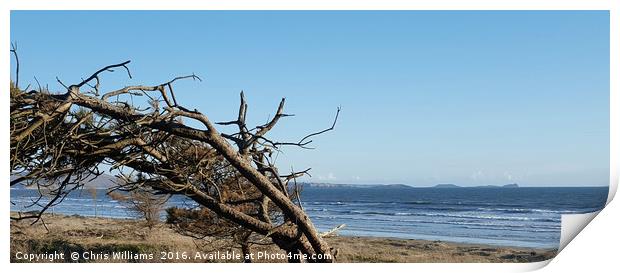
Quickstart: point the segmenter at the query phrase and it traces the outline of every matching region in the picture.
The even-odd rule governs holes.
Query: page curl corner
[[[558,254],[588,225],[588,224],[603,210],[599,210],[593,212],[581,214],[565,214],[561,216],[561,227],[560,244],[558,250]]]

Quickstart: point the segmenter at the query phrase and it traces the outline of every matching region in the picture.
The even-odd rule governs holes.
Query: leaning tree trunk
[[[312,247],[314,254],[329,256],[331,252],[330,248],[319,235],[308,216],[273,184],[271,180],[262,174],[246,159],[242,157],[224,137],[220,134],[206,117],[198,112],[179,110],[184,115],[198,119],[207,127],[207,131],[198,130],[176,122],[164,122],[160,120],[144,121],[143,126],[163,131],[178,136],[205,142],[215,149],[250,182],[255,186],[283,211],[286,217],[297,225],[283,233],[299,233],[304,234],[298,240],[305,237]],[[106,102],[80,93],[78,88],[74,86],[64,98],[74,104],[117,119],[133,121],[145,120],[144,116],[128,109],[124,109]],[[262,234],[268,234],[272,230],[255,230]],[[292,239],[300,236],[296,234],[288,237]],[[322,259],[328,262],[332,259]],[[297,245],[304,245],[299,241]],[[208,207],[206,203],[200,203]],[[311,249],[303,249],[307,251]]]

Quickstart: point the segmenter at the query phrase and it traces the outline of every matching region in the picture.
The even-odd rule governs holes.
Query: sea
[[[561,220],[561,214],[575,214],[597,211],[604,207],[608,193],[608,187],[544,187],[490,188],[464,187],[460,188],[368,187],[308,187],[303,189],[301,196],[302,205],[319,231],[326,231],[345,223],[344,228],[339,231],[339,235],[352,236],[367,236],[431,240],[504,246],[554,249],[559,247]],[[89,190],[81,190],[73,192],[61,203],[48,211],[57,214],[122,218],[136,218],[122,203],[108,197],[105,190],[101,189],[94,195]],[[38,208],[28,206],[37,195],[36,190],[23,188],[11,188],[11,211],[31,211]],[[168,200],[166,206],[193,207],[196,204],[182,196],[174,196]]]

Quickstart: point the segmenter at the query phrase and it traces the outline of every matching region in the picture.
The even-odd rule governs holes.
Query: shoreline
[[[141,220],[61,215],[45,215],[45,224],[49,230],[40,222],[32,226],[26,221],[17,223],[11,222],[10,237],[11,262],[50,262],[50,260],[32,261],[21,259],[17,253],[29,253],[38,254],[58,252],[66,254],[64,259],[56,259],[51,262],[75,262],[66,257],[72,252],[89,252],[96,255],[77,261],[85,262],[242,262],[237,258],[219,254],[241,253],[239,248],[231,247],[229,242],[219,239],[208,241],[197,241],[189,237],[178,234],[163,222],[151,230],[143,226]],[[555,256],[557,249],[549,249],[518,247],[508,247],[484,244],[460,243],[434,240],[407,239],[384,237],[350,236],[337,236],[324,238],[330,245],[338,250],[337,262],[494,262],[536,262],[550,259]],[[286,262],[276,255],[283,252],[274,246],[255,245],[252,250],[274,256],[256,260],[253,262]],[[122,257],[111,257],[118,252],[128,254]],[[131,256],[135,254],[146,254],[142,256]],[[172,259],[164,259],[170,254]]]
[[[440,242],[448,244],[455,244],[469,246],[477,247],[498,248],[523,249],[521,250],[547,251],[555,251],[558,249],[551,247],[535,247],[512,245],[508,245],[488,243],[467,242],[447,239],[446,240],[438,239],[425,239],[409,238],[405,238],[393,236],[386,236],[356,235],[344,234],[340,234],[337,236],[348,238],[373,238],[385,240],[404,241],[432,242]]]

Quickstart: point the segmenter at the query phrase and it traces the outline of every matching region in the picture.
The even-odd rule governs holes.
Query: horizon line
[[[609,187],[609,184],[605,185],[526,185],[522,185],[518,183],[494,184],[467,185],[451,183],[439,183],[432,185],[426,186],[416,185],[408,183],[357,183],[351,182],[317,181],[300,181],[300,183],[330,184],[335,185],[348,185],[371,186],[379,186],[384,185],[388,186],[393,185],[400,185],[417,188],[433,188],[439,185],[447,185],[459,187],[489,187],[487,186],[496,187],[503,187],[503,186],[516,184],[519,188],[524,188],[533,187],[531,188],[540,187]]]

